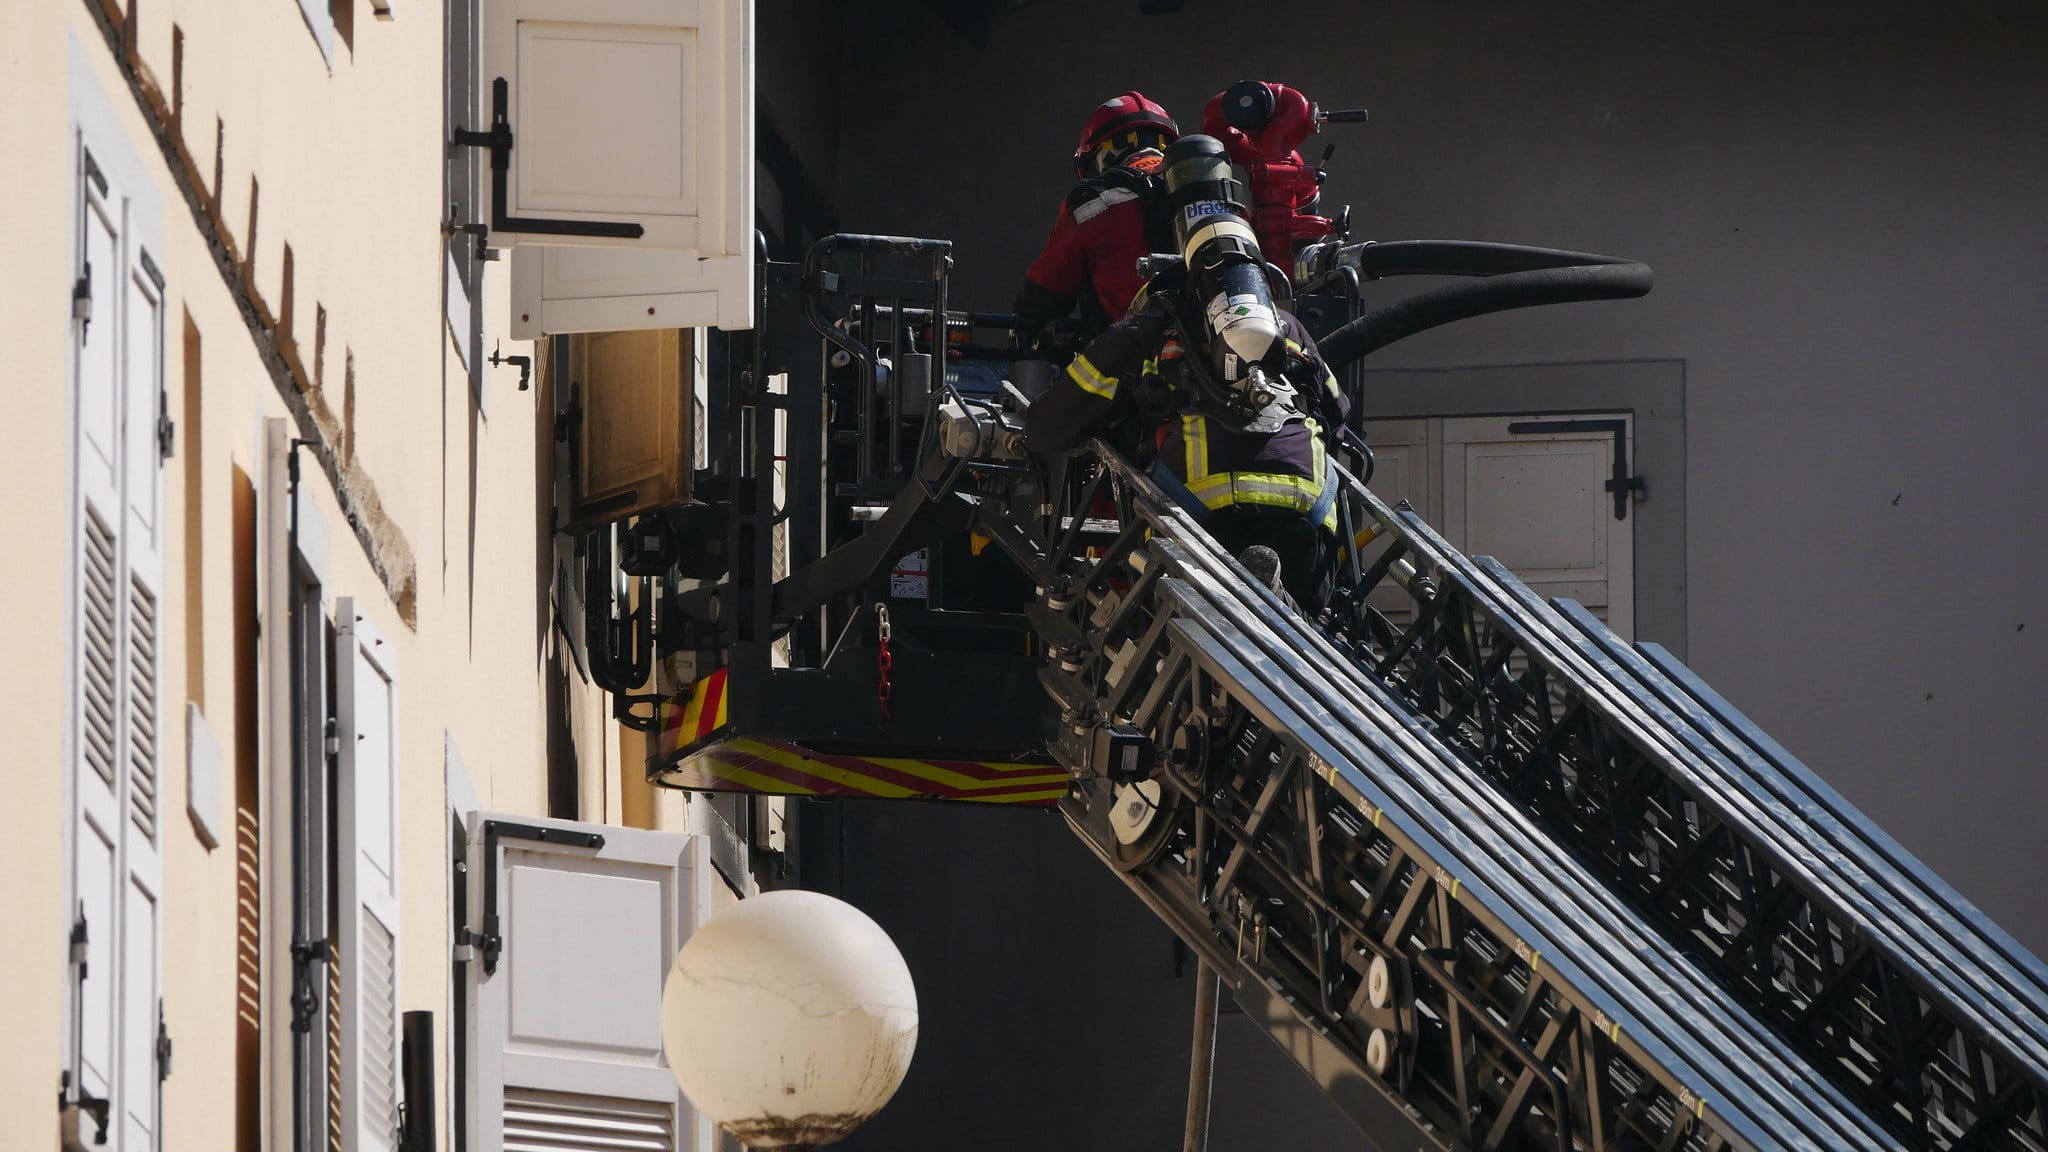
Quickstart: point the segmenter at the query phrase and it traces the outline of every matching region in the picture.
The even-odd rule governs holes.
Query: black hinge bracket
[[[159,1004],[159,1016],[155,1047],[155,1053],[159,1083],[167,1080],[171,1072],[173,1045],[167,1027],[162,1003],[160,999]]]
[[[1512,435],[1523,435],[1580,432],[1606,433],[1612,437],[1612,474],[1602,487],[1613,496],[1614,519],[1625,520],[1631,499],[1647,493],[1645,478],[1630,474],[1627,445],[1628,422],[1621,418],[1523,421],[1511,422],[1506,429]]]
[[[638,222],[583,221],[536,218],[515,218],[507,215],[509,170],[514,138],[509,122],[509,85],[504,77],[494,78],[492,90],[492,125],[486,132],[460,128],[454,130],[451,143],[459,147],[476,147],[488,149],[493,177],[491,229],[499,232],[637,239],[643,235],[645,229]]]
[[[504,821],[485,821],[483,829],[484,858],[482,931],[466,933],[466,941],[478,947],[486,974],[494,974],[498,957],[503,947],[498,907],[498,871],[497,862],[500,839],[508,838],[596,849],[604,847],[605,839],[602,834]]]
[[[92,278],[92,269],[89,261],[84,263],[80,274],[74,283],[71,299],[72,305],[72,316],[80,325],[81,340],[89,330],[93,309]]]
[[[98,1146],[106,1143],[110,1114],[110,1101],[106,1098],[95,1096],[85,1087],[82,1074],[75,1075],[68,1068],[60,1076],[60,1108],[76,1106],[93,1119],[96,1134],[93,1142]],[[82,1029],[84,986],[88,970],[87,952],[89,928],[81,900],[69,937],[69,958],[75,970],[74,998],[73,1002],[74,1028]],[[82,1057],[75,1053],[74,1058],[82,1066]],[[82,1037],[74,1042],[82,1044]]]
[[[296,940],[290,946],[289,951],[293,966],[293,989],[290,1001],[292,1009],[292,1030],[297,1033],[310,1033],[320,1001],[310,969],[315,962],[326,963],[330,958],[327,938],[311,940]]]
[[[159,391],[159,409],[155,430],[160,460],[168,460],[174,455],[175,445],[175,422],[169,417],[167,394]]]

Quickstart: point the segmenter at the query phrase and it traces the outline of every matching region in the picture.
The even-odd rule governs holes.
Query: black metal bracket
[[[494,974],[498,957],[503,947],[498,908],[498,872],[497,863],[500,839],[507,838],[601,849],[606,841],[602,834],[504,821],[491,820],[484,823],[483,896],[484,909],[481,932],[466,932],[466,941],[478,947],[486,974]]]
[[[1618,418],[1510,422],[1507,429],[1511,435],[1521,435],[1574,432],[1590,432],[1611,434],[1613,444],[1613,462],[1611,476],[1602,487],[1613,496],[1615,520],[1625,520],[1632,495],[1647,493],[1647,486],[1643,477],[1630,474],[1627,451],[1628,421]]]
[[[173,1044],[167,1029],[163,1006],[160,999],[159,1004],[159,1017],[154,1052],[156,1060],[158,1079],[160,1083],[168,1079],[172,1065]]]
[[[322,938],[309,941],[294,941],[288,949],[293,963],[292,1030],[297,1033],[310,1033],[319,1000],[310,971],[313,962],[329,962],[330,956],[327,939]]]
[[[530,389],[531,379],[532,356],[527,355],[501,356],[496,345],[488,362],[493,366],[508,365],[517,367],[520,372],[518,388],[522,392]]]
[[[491,229],[499,232],[637,239],[645,232],[638,222],[580,221],[537,218],[516,218],[507,215],[509,169],[514,137],[509,124],[509,84],[503,76],[492,81],[492,125],[487,131],[456,128],[451,143],[460,147],[478,147],[490,150],[493,177]]]

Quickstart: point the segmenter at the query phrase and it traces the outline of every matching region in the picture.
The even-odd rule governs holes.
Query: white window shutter
[[[525,246],[512,251],[510,332],[516,339],[533,339],[556,334],[714,326],[732,331],[752,327],[751,265],[745,266],[746,283],[729,283],[727,278],[708,278],[695,254],[670,250]]]
[[[123,852],[125,906],[122,912],[121,1114],[127,1152],[142,1152],[157,1146],[160,1093],[156,1041],[160,1018],[161,910],[164,877],[161,845],[162,671],[160,665],[163,576],[159,420],[163,412],[163,294],[152,261],[130,238],[122,283],[124,453],[123,478],[125,528],[124,713],[123,762],[126,790]]]
[[[547,284],[535,298],[567,299],[563,291],[583,292],[581,315],[589,315],[597,282],[626,280],[631,286],[592,331],[693,325],[668,313],[683,304],[643,298],[713,295],[715,322],[730,329],[751,325],[754,247],[754,0],[497,0],[486,9],[482,80],[484,114],[512,140],[502,165],[493,158],[488,218],[493,246],[563,246],[668,251],[671,257],[540,271]],[[539,313],[514,307],[513,317],[540,324]]]
[[[397,987],[399,943],[396,654],[354,599],[341,597],[337,603],[336,680],[337,793],[338,941],[342,1148],[347,1152],[393,1152],[397,1143],[400,1071],[400,1024]]]
[[[150,1152],[157,1147],[160,1109],[157,1033],[160,1017],[162,854],[160,845],[162,497],[158,428],[163,386],[163,294],[154,264],[124,231],[125,198],[81,149],[78,278],[72,299],[76,345],[76,537],[72,870],[75,899],[73,991],[75,1096],[108,1101],[106,1148],[114,1152]]]
[[[706,841],[698,837],[617,827],[482,813],[471,816],[470,910],[479,946],[467,966],[475,1034],[471,1120],[477,1152],[538,1148],[568,1152],[714,1152],[711,1128],[683,1098],[661,1052],[660,998],[671,958],[708,908],[711,872]]]
[[[119,204],[88,155],[81,153],[80,259],[73,303],[76,368],[77,549],[75,627],[73,870],[76,905],[73,933],[83,935],[82,967],[74,963],[76,1035],[73,1065],[81,1094],[113,1100],[119,1087],[120,964],[119,914],[125,886],[121,880],[123,827],[122,796],[127,763],[120,744],[124,696],[121,627],[126,607],[121,534],[121,375],[119,312],[121,268]],[[119,1126],[109,1123],[109,1140],[118,1140]]]

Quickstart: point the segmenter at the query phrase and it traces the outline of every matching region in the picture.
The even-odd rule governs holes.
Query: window
[[[86,149],[80,148],[77,274],[73,291],[75,481],[72,620],[75,674],[71,692],[72,860],[71,1031],[64,1085],[67,1103],[79,1107],[109,1152],[146,1152],[157,1147],[161,1073],[160,906],[164,880],[160,833],[162,557],[163,359],[164,281],[130,226],[128,197]]]

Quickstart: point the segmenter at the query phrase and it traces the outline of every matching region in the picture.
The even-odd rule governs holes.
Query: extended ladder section
[[[1080,549],[1080,518],[1043,525],[1050,552],[1019,557],[1046,586],[1032,621],[1050,649],[1042,680],[1063,714],[1053,751],[1076,779],[1062,807],[1071,824],[1382,1148],[1760,1149],[1965,1148],[2041,1150],[2043,968],[1660,649],[1631,650],[1576,606],[1548,607],[1499,566],[1462,557],[1407,511],[1388,508],[1348,476],[1346,594],[1313,626],[1256,584],[1144,476],[1099,443],[1082,510],[1113,492],[1121,515],[1114,538]],[[1409,611],[1381,611],[1368,598],[1381,585],[1399,589]]]

